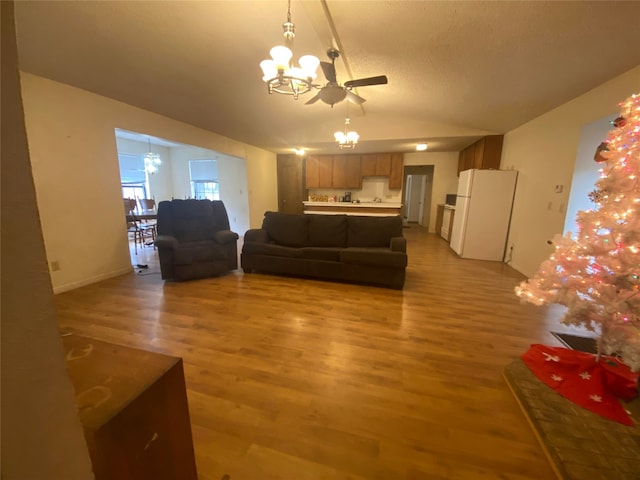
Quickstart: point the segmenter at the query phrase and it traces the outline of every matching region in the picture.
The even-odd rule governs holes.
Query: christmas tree
[[[516,288],[516,294],[524,300],[539,305],[554,303],[565,305],[567,309],[562,322],[568,325],[582,326],[599,334],[598,343],[598,361],[601,354],[616,355],[634,371],[640,371],[640,95],[633,95],[621,104],[621,115],[612,122],[614,127],[609,133],[606,140],[597,149],[594,160],[603,163],[596,189],[588,195],[594,205],[592,209],[580,211],[577,216],[578,232],[574,235],[570,232],[554,240],[555,251],[540,267],[536,275]]]

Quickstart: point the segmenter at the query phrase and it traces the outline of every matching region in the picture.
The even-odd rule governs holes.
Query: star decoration
[[[550,377],[555,381],[562,381],[563,379],[564,378],[558,375],[554,374]]]
[[[584,380],[589,380],[591,379],[591,375],[589,372],[585,371],[584,371],[579,374],[579,376]]]
[[[551,355],[545,352],[542,352],[545,358],[545,361],[548,361],[559,362],[559,357],[556,355]]]
[[[598,395],[593,394],[588,397],[595,402],[600,403],[602,402],[602,397]]]

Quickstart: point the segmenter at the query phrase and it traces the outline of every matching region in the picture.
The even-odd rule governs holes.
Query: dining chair
[[[156,209],[156,204],[155,199],[145,198],[138,198],[137,201],[140,208],[139,213],[155,213]],[[152,233],[153,239],[154,241],[157,233],[157,220],[153,219],[141,219],[141,224],[144,228],[153,230]]]
[[[146,212],[155,211],[156,207],[156,204],[155,199],[143,198],[139,198],[138,203],[142,212]]]
[[[137,217],[135,212],[137,203],[136,204],[136,199],[128,198],[123,199],[125,213],[127,220],[127,230],[129,238],[134,240],[134,249],[136,256],[137,254],[138,243],[143,248],[147,242],[155,248],[156,228],[155,224],[149,225],[141,223]]]

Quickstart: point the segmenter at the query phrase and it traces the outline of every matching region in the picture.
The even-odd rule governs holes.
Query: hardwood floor
[[[559,330],[560,309],[521,304],[512,289],[524,278],[505,264],[458,259],[441,238],[418,227],[403,230],[408,241],[409,267],[404,291],[373,287],[237,272],[218,278],[181,283],[164,283],[160,278],[155,252],[148,248],[134,259],[150,268],[55,296],[60,328],[115,343],[183,357],[199,479],[218,480],[228,473],[231,480],[306,479],[474,479],[551,479],[555,477],[533,433],[503,379],[502,369],[535,342],[559,345],[549,330]]]

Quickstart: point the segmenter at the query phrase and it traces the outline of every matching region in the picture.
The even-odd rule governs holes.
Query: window
[[[219,200],[219,193],[218,182],[195,181],[191,181],[192,189],[192,195],[194,199],[200,199]]]
[[[141,157],[137,155],[123,153],[119,153],[118,157],[123,198],[147,198],[148,186],[146,173],[144,169],[144,163]]]
[[[219,185],[217,177],[217,164],[215,160],[201,159],[203,160],[189,160],[191,187],[192,198],[199,199],[220,200]]]
[[[143,184],[122,184],[122,192],[123,198],[133,198],[138,199],[143,198],[147,198],[146,193],[146,186]]]

